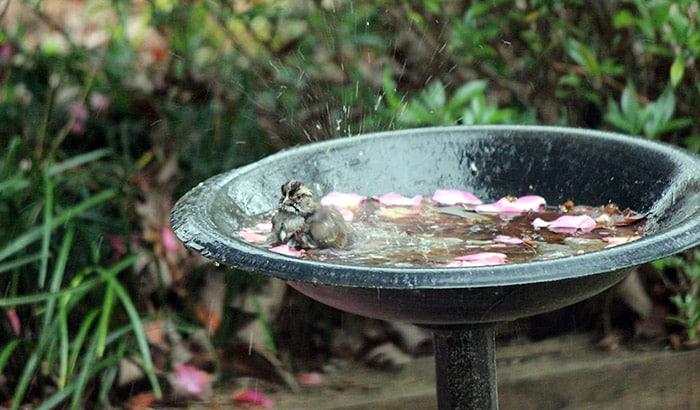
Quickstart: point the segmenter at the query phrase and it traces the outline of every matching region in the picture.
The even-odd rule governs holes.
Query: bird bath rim
[[[176,235],[189,247],[223,265],[273,276],[289,281],[329,286],[391,289],[434,289],[500,287],[512,285],[523,285],[583,277],[627,269],[683,251],[700,243],[700,157],[670,145],[614,133],[562,127],[519,126],[469,126],[435,127],[380,132],[325,141],[297,147],[276,153],[251,164],[215,176],[201,183],[182,197],[173,208],[171,217]],[[238,238],[234,229],[228,234],[221,233],[212,222],[201,217],[215,197],[212,193],[224,188],[234,181],[261,167],[270,167],[286,158],[316,152],[329,151],[352,144],[357,144],[377,138],[398,138],[426,134],[461,133],[468,139],[471,132],[505,134],[509,137],[519,133],[558,134],[605,140],[652,152],[674,162],[682,180],[673,182],[684,186],[672,189],[691,189],[692,212],[670,225],[630,243],[585,254],[548,260],[479,267],[378,267],[324,262],[289,257],[266,250]],[[664,198],[673,201],[689,198]]]

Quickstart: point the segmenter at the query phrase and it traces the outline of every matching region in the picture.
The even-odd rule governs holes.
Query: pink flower
[[[80,102],[75,102],[70,105],[69,110],[70,118],[73,122],[70,129],[71,133],[81,135],[86,132],[86,123],[88,116],[88,112],[87,108],[84,103]]]
[[[472,267],[479,266],[498,265],[505,264],[507,259],[506,255],[502,253],[492,252],[481,252],[479,253],[469,254],[458,257],[446,264],[447,267]]]
[[[509,245],[513,245],[522,244],[523,240],[519,238],[512,236],[501,235],[497,235],[493,240],[493,242],[498,243],[506,244]]]
[[[98,115],[102,114],[108,110],[111,101],[109,97],[101,93],[97,92],[92,92],[89,99],[90,108]]]
[[[539,196],[529,195],[514,199],[506,197],[502,198],[491,204],[479,205],[475,207],[476,212],[485,213],[512,214],[519,214],[530,211],[537,211],[543,208],[546,203],[545,199]]]
[[[468,192],[452,189],[443,190],[437,189],[432,197],[432,200],[442,205],[455,205],[459,204],[470,205],[478,205],[482,204],[482,201],[472,194]]]
[[[260,392],[248,389],[244,391],[233,396],[233,400],[236,405],[241,406],[259,406],[263,408],[272,408],[275,404],[263,394]]]
[[[160,240],[163,247],[167,252],[175,254],[180,250],[180,244],[177,238],[172,230],[169,226],[164,226],[161,230]]]
[[[270,248],[269,250],[273,252],[279,253],[287,256],[296,257],[301,257],[305,252],[305,250],[301,249],[302,250],[298,250],[291,248],[287,245],[281,245]]]
[[[14,308],[11,308],[7,310],[6,314],[10,323],[12,330],[15,335],[15,336],[19,336],[21,331],[21,322],[19,316],[16,312]]]
[[[534,228],[539,229],[544,227],[554,232],[564,233],[589,232],[593,230],[596,226],[596,221],[588,215],[580,215],[574,216],[568,215],[564,215],[550,222],[542,220],[541,218],[536,218],[532,223]]]
[[[320,203],[324,206],[333,206],[337,207],[346,208],[356,207],[365,201],[367,197],[365,196],[353,193],[330,192],[321,199]]]
[[[182,388],[185,391],[195,397],[203,397],[208,390],[212,378],[210,374],[193,366],[182,364],[175,365],[175,375],[174,380],[178,387]]]
[[[415,206],[420,205],[423,199],[421,195],[417,195],[411,198],[406,197],[400,194],[392,192],[379,196],[374,196],[371,198],[375,200],[386,206]]]

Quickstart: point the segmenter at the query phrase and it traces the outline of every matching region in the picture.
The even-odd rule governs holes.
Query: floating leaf
[[[269,399],[261,392],[248,389],[244,391],[233,396],[233,400],[236,405],[240,407],[245,407],[258,406],[264,408],[272,408],[275,404]]]

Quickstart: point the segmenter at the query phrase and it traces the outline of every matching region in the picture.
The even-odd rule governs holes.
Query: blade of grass
[[[55,176],[69,169],[77,167],[95,161],[108,155],[111,153],[111,149],[107,148],[103,148],[78,155],[69,159],[53,165],[48,168],[48,176]]]
[[[63,278],[75,231],[75,227],[71,226],[64,235],[56,264],[52,273],[51,282],[49,286],[49,293],[55,297],[47,299],[46,303],[44,319],[44,327],[46,327],[53,318],[54,310],[58,296],[54,296],[56,292],[60,291]]]
[[[50,343],[53,334],[55,333],[58,322],[54,321],[49,328],[43,329],[38,342],[27,361],[14,392],[10,408],[10,410],[17,410],[22,402],[30,383],[41,360]]]
[[[41,259],[41,253],[37,253],[23,257],[17,258],[17,259],[0,264],[0,273],[12,270],[17,268],[31,263]]]
[[[58,226],[63,224],[73,218],[80,215],[88,209],[98,205],[101,203],[111,199],[116,195],[116,191],[110,189],[98,193],[75,206],[64,211],[60,214],[52,218],[49,227],[53,229]],[[10,244],[0,251],[0,261],[4,260],[8,257],[21,250],[26,248],[30,244],[39,239],[44,235],[45,225],[32,229],[14,239]]]
[[[75,294],[89,290],[93,287],[103,282],[103,278],[88,279],[81,283],[74,278],[70,286],[50,294],[46,292],[9,298],[0,298],[0,307],[21,305],[42,302],[60,296]],[[118,269],[117,272],[125,269],[133,264],[138,256],[134,254],[129,257],[122,259],[110,269]],[[77,276],[85,276],[85,271]]]
[[[93,309],[83,320],[80,327],[73,340],[66,372],[68,374],[72,374],[74,370],[79,356],[82,350],[90,328],[99,313],[99,309]]]
[[[3,371],[8,359],[9,359],[12,354],[14,350],[20,343],[20,339],[13,339],[5,345],[0,353],[0,374],[3,374]]]
[[[98,268],[98,273],[104,278],[111,283],[131,323],[137,343],[143,362],[143,366],[152,388],[156,397],[160,398],[162,395],[159,384],[156,377],[144,328],[138,313],[127,291],[114,277],[114,266],[109,270]]]
[[[44,192],[44,220],[41,229],[42,235],[40,267],[38,281],[38,287],[41,291],[44,289],[46,277],[48,272],[48,264],[50,257],[50,250],[51,234],[53,230],[52,221],[53,220],[54,196],[53,182],[47,171],[43,172]]]
[[[104,302],[102,306],[100,319],[98,325],[98,331],[96,343],[97,345],[97,357],[101,358],[105,349],[105,341],[109,328],[109,323],[115,300],[115,294],[114,287],[111,281],[107,283],[107,287]]]

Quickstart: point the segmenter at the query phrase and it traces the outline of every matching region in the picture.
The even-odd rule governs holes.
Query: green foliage
[[[157,239],[147,239],[147,233],[167,227],[167,209],[153,215],[135,210],[144,203],[169,205],[179,194],[216,173],[251,162],[276,150],[315,140],[400,127],[457,124],[538,123],[614,130],[678,144],[700,152],[700,70],[700,11],[695,0],[670,0],[602,2],[530,0],[526,1],[444,2],[431,0],[393,1],[275,2],[150,0],[146,2],[86,0],[71,22],[96,20],[74,32],[64,16],[47,13],[46,2],[23,0],[23,16],[4,16],[0,29],[0,213],[0,285],[6,290],[0,303],[0,372],[14,389],[14,407],[37,392],[32,383],[46,382],[54,387],[44,405],[80,407],[89,400],[106,403],[119,359],[136,354],[157,389],[139,317],[144,309],[131,270],[136,257],[158,266],[168,262]],[[684,273],[688,285],[671,300],[679,310],[675,318],[694,338],[697,321],[696,257],[686,256],[665,266]],[[134,237],[121,253],[107,243],[110,237]],[[233,293],[246,291],[255,280],[241,275]],[[272,339],[274,326],[263,316],[271,349],[285,345]],[[21,318],[21,334],[15,334],[10,318]],[[195,275],[192,267],[177,266],[186,274]],[[226,340],[227,325],[216,338]]]
[[[132,255],[108,266],[101,255],[104,250],[91,232],[96,222],[113,212],[112,201],[119,195],[115,189],[105,188],[80,192],[80,186],[90,183],[90,176],[110,154],[104,150],[91,151],[52,165],[50,158],[40,161],[33,159],[29,145],[16,136],[0,159],[0,218],[7,223],[0,224],[0,286],[7,291],[0,300],[0,311],[6,320],[0,330],[0,369],[4,369],[8,385],[12,386],[11,408],[19,408],[28,393],[39,385],[55,380],[55,394],[46,402],[78,409],[84,406],[86,389],[128,355],[138,354],[155,391],[159,391],[140,316],[129,294],[116,278],[132,266],[137,255]]]
[[[635,135],[643,135],[654,140],[669,132],[689,127],[693,121],[690,117],[672,118],[677,104],[671,87],[666,88],[658,99],[645,105],[638,101],[638,96],[632,83],[625,88],[622,94],[619,105],[610,100],[605,118],[613,125],[624,132]]]
[[[669,317],[669,320],[681,325],[685,330],[689,340],[695,340],[698,336],[700,329],[700,250],[695,250],[684,256],[675,256],[654,262],[656,267],[663,270],[671,268],[677,271],[681,276],[679,283],[679,292],[671,297],[670,299],[677,310],[676,314]]]

